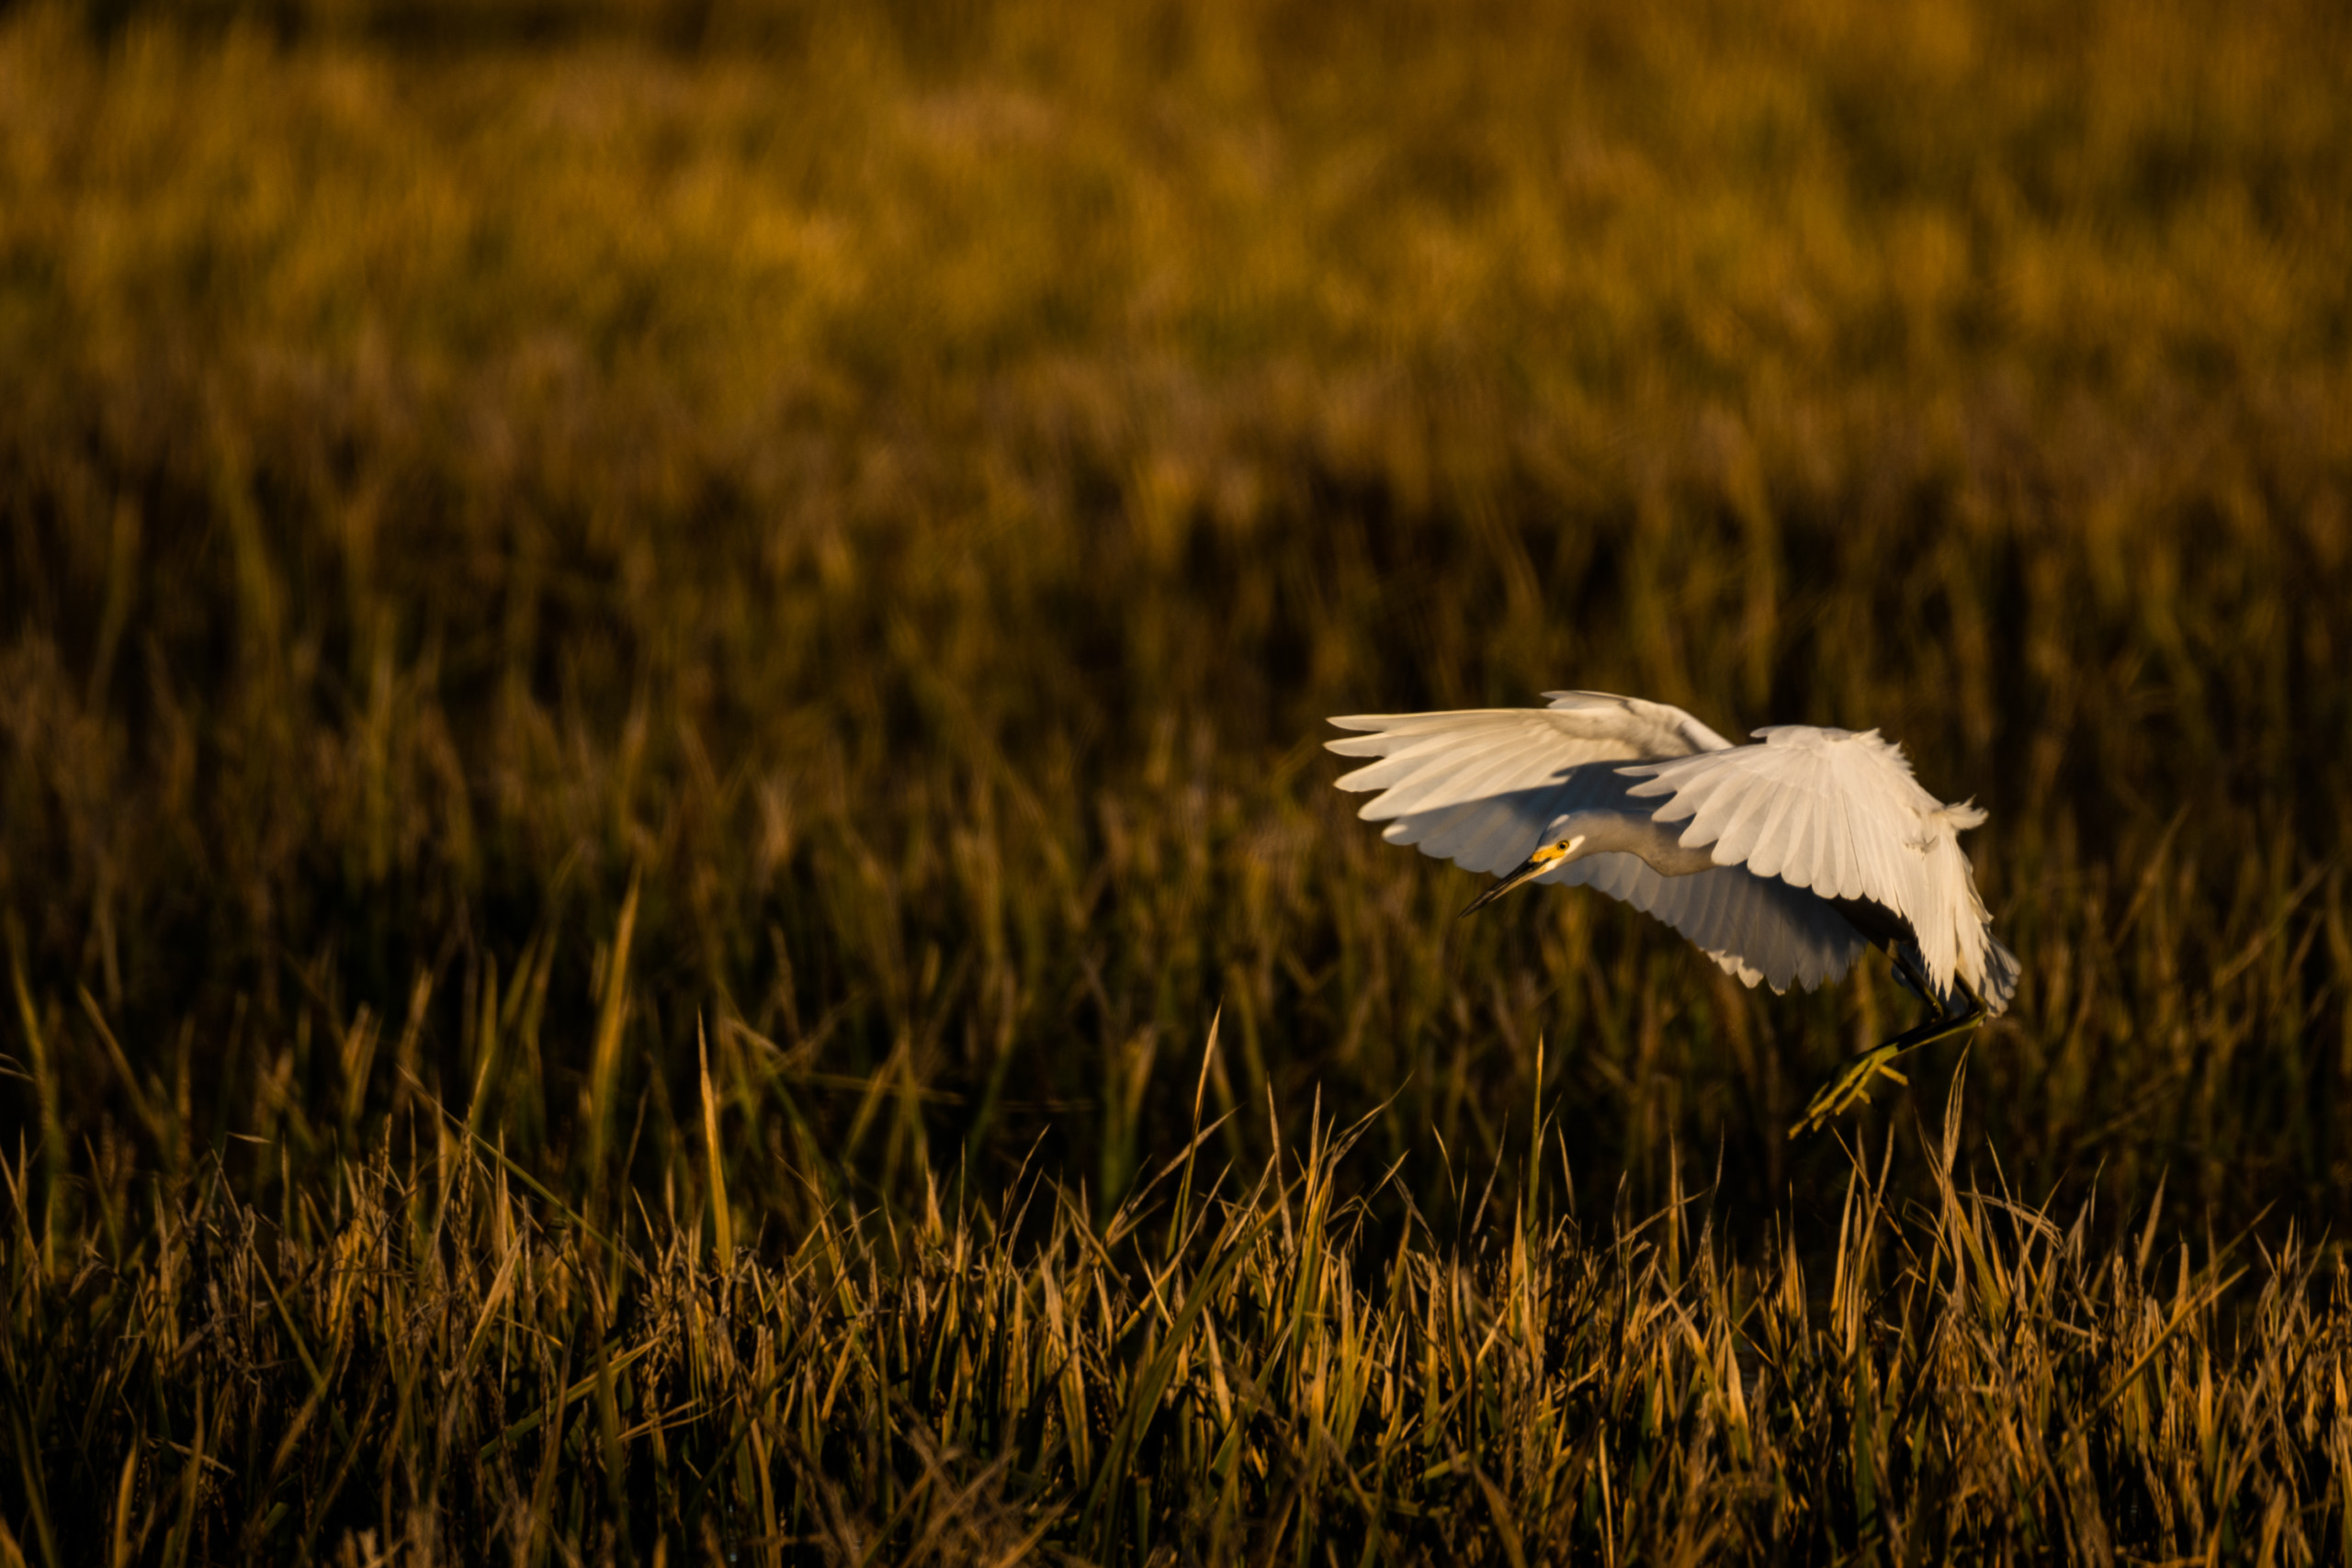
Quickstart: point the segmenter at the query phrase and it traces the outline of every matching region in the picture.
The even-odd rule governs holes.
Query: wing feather
[[[1688,847],[1711,847],[1718,863],[1750,863],[1758,856],[1762,835],[1754,830],[1770,808],[1776,839],[1767,852],[1776,876],[1826,897],[1871,898],[1910,918],[1921,817],[1942,807],[1917,784],[1900,751],[1876,735],[1792,726],[1758,731],[1766,742],[1724,752],[1642,764],[1623,770],[1645,780],[1630,792],[1635,798],[1667,797],[1654,815],[1661,822],[1690,819],[1680,840]],[[1823,845],[1800,858],[1790,852],[1818,838]]]
[[[1481,872],[1505,871],[1525,860],[1544,829],[1558,815],[1585,806],[1623,805],[1630,782],[1612,772],[1623,762],[1680,757],[1703,750],[1729,750],[1730,743],[1684,711],[1668,705],[1601,694],[1548,693],[1552,707],[1342,716],[1329,722],[1355,733],[1325,743],[1339,755],[1374,759],[1334,781],[1344,791],[1374,793],[1358,813],[1363,819],[1388,823],[1383,838]]]
[[[1764,983],[1778,994],[1795,985],[1808,989],[1842,977],[1867,949],[1867,942],[1830,905],[1808,892],[1732,865],[1681,877],[1662,876],[1634,854],[1606,853],[1581,860],[1537,881],[1565,886],[1586,886],[1633,906],[1682,934],[1725,971],[1750,987]]]
[[[1411,770],[1386,785],[1376,801],[1367,805],[1366,810],[1379,809],[1383,818],[1407,814],[1423,806],[1476,797],[1483,778],[1498,765],[1516,765],[1540,770],[1543,755],[1530,753],[1531,746],[1541,749],[1541,738],[1500,730],[1495,734],[1449,748],[1440,745],[1429,754],[1416,757]],[[1374,775],[1357,782],[1358,773],[1377,775],[1378,767],[1361,770],[1342,780],[1342,788],[1365,789],[1381,786],[1384,781]]]
[[[1738,865],[1825,897],[1860,898],[1879,904],[1909,922],[1930,981],[1948,996],[1959,976],[1985,990],[1988,1004],[2006,1004],[2002,984],[2014,985],[2014,959],[1996,944],[1956,832],[1983,819],[1973,806],[1946,807],[1918,784],[1903,752],[1877,734],[1787,725],[1758,730],[1759,745],[1629,766],[1621,771],[1643,780],[1628,792],[1634,799],[1661,799],[1653,818],[1661,822],[1689,821],[1679,840],[1688,848],[1707,848],[1717,865]]]

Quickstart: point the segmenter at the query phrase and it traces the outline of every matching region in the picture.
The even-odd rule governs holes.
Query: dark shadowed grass
[[[1723,1147],[1732,1194],[1761,1213],[1839,1168],[1780,1134],[1829,1066],[1904,1012],[1883,975],[1815,999],[1744,995],[1640,917],[1586,898],[1531,898],[1457,927],[1470,879],[1380,846],[1328,786],[1324,714],[1497,702],[1573,684],[1680,701],[1725,731],[1778,719],[1883,726],[1931,789],[1991,808],[1972,850],[2026,987],[1978,1057],[1981,1129],[2037,1180],[2100,1168],[2119,1197],[2346,1215],[2347,683],[2346,149],[2334,11],[1888,9],[1822,1],[1781,19],[1566,6],[1459,22],[1398,6],[1347,25],[1253,6],[1086,20],[1017,6],[938,36],[849,7],[799,12],[804,37],[718,10],[703,49],[647,48],[627,12],[587,10],[552,46],[418,45],[366,9],[286,33],[16,7],[0,33],[0,356],[14,394],[0,433],[4,896],[67,1126],[139,1134],[135,1101],[188,1094],[214,1141],[258,1102],[360,1147],[411,1072],[452,1102],[482,1086],[526,1161],[576,1159],[597,1038],[618,1105],[684,1092],[699,1015],[746,1136],[901,1199],[944,1160],[1001,1180],[1036,1137],[1108,1207],[1182,1125],[1164,1053],[1227,1005],[1236,1035],[1219,1105],[1389,1109],[1368,1135],[1429,1199],[1439,1145],[1487,1160],[1545,1037],[1580,1173],[1658,1192],[1670,1146]],[[599,1037],[607,949],[639,886],[626,1016]],[[763,1205],[835,1176],[765,1162]]]
[[[1557,1174],[1455,1190],[1447,1242],[1410,1205],[1396,1222],[1346,1196],[1340,1171],[1364,1132],[1328,1126],[1252,1176],[1218,1164],[1211,1127],[1099,1226],[1083,1194],[1032,1179],[986,1204],[952,1187],[899,1217],[841,1201],[788,1235],[741,1249],[684,1163],[597,1224],[544,1192],[443,1108],[426,1105],[334,1183],[270,1214],[239,1202],[223,1170],[110,1202],[105,1250],[56,1268],[20,1201],[33,1173],[16,1168],[6,1332],[22,1523],[0,1546],[8,1562],[293,1560],[337,1547],[344,1561],[1182,1562],[1953,1561],[2323,1561],[2346,1548],[2352,1422],[2344,1382],[2352,1311],[2343,1270],[2301,1246],[2157,1244],[2158,1214],[2110,1249],[2088,1213],[2054,1213],[1956,1178],[1957,1115],[1926,1161],[1931,1202],[1894,1204],[1883,1160],[1849,1170],[1829,1254],[1810,1267],[1785,1233],[1752,1264],[1733,1257],[1700,1194],[1647,1216],[1562,1214]],[[1520,1135],[1557,1145],[1558,1128],[1531,1119]]]

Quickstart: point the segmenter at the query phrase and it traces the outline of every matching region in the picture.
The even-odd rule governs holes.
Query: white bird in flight
[[[1814,1100],[1795,1131],[1818,1126],[1862,1098],[1876,1074],[1905,1081],[1889,1064],[1903,1052],[1968,1031],[2006,1009],[2017,984],[2018,962],[1995,937],[1957,833],[1985,819],[1973,803],[1944,805],[1917,784],[1904,753],[1876,732],[1789,725],[1755,730],[1756,744],[1736,745],[1673,705],[1595,692],[1545,693],[1551,706],[1332,717],[1333,726],[1364,733],[1326,742],[1340,755],[1378,759],[1335,780],[1340,790],[1377,793],[1358,815],[1387,824],[1383,838],[1475,871],[1504,874],[1463,913],[1467,915],[1527,882],[1592,886],[1664,920],[1747,986],[1813,987],[1842,977],[1870,945],[1887,950],[1902,980],[1928,1003],[1934,1016],[1865,1054]]]

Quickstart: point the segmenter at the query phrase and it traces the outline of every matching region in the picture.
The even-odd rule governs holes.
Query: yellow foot
[[[1791,1139],[1804,1133],[1816,1131],[1858,1102],[1868,1103],[1871,1081],[1880,1075],[1907,1087],[1907,1077],[1889,1065],[1902,1049],[1892,1043],[1881,1045],[1854,1061],[1843,1073],[1812,1099],[1802,1120],[1789,1130]]]

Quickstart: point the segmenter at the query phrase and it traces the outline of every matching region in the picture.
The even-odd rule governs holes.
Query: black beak
[[[1555,853],[1548,858],[1532,858],[1499,879],[1465,908],[1458,918],[1464,918],[1487,907],[1519,886],[1538,877],[1555,867],[1562,857]]]

